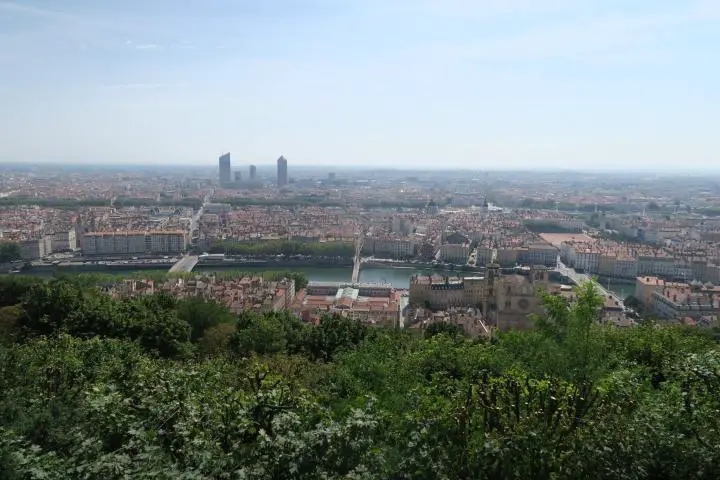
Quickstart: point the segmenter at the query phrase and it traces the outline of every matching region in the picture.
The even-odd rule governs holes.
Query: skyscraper
[[[235,171],[234,174],[234,180],[237,184],[238,183],[242,181],[242,175],[240,171]]]
[[[226,184],[231,182],[231,166],[230,153],[226,153],[219,157],[219,181],[221,185]]]
[[[280,187],[287,185],[288,181],[287,168],[287,161],[283,155],[277,161],[277,185]]]
[[[256,166],[254,165],[250,165],[249,168],[249,177],[250,181],[252,181],[256,179]]]

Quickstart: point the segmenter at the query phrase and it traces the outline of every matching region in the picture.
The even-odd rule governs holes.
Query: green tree
[[[8,306],[0,307],[0,343],[10,343],[14,342],[18,334],[18,330],[19,322],[23,312],[19,305],[14,305],[12,306]]]
[[[426,328],[424,334],[425,338],[429,338],[439,334],[447,335],[451,337],[461,336],[464,333],[462,327],[457,325],[444,322],[438,322],[430,325]]]
[[[235,352],[245,356],[255,353],[261,355],[287,352],[292,354],[303,352],[306,347],[307,327],[296,317],[287,311],[275,312],[267,312],[262,314],[246,311],[239,316],[237,331],[230,340],[231,347]]]
[[[0,263],[10,262],[21,259],[21,249],[19,244],[15,242],[0,241]]]
[[[361,321],[349,319],[336,314],[334,315],[324,315],[321,319],[319,325],[310,330],[307,340],[307,350],[312,358],[319,359],[327,362],[332,360],[335,355],[341,351],[354,348],[361,343],[367,334],[367,328]]]
[[[43,283],[43,280],[33,277],[17,275],[13,275],[9,276],[0,276],[0,306],[9,306],[19,304],[33,285]]]
[[[577,287],[572,303],[551,295],[544,296],[545,314],[536,319],[536,330],[499,333],[491,342],[477,342],[460,336],[434,335],[427,338],[415,331],[372,328],[340,316],[324,317],[317,327],[307,326],[287,312],[242,313],[236,325],[222,323],[205,329],[196,346],[202,355],[189,355],[191,325],[177,316],[176,307],[159,298],[117,299],[65,281],[55,281],[31,287],[23,304],[0,309],[0,328],[27,321],[25,317],[42,318],[27,336],[12,336],[0,344],[0,477],[14,479],[39,478],[225,478],[228,473],[249,479],[499,478],[522,479],[654,479],[716,478],[720,468],[720,394],[720,345],[704,330],[658,324],[620,330],[597,322],[602,300],[591,282]],[[223,355],[229,343],[242,355]]]
[[[175,308],[178,319],[189,324],[191,328],[191,334],[190,338],[192,342],[198,341],[204,334],[207,329],[222,324],[230,324],[236,322],[236,317],[224,306],[212,300],[207,300],[200,297],[192,297],[178,302]]]
[[[233,350],[237,353],[244,356],[248,356],[254,353],[262,355],[284,352],[287,351],[287,342],[286,333],[280,319],[274,315],[268,315],[258,314],[248,311],[241,314],[238,322],[237,331],[230,340],[230,344]]]
[[[24,313],[20,322],[22,334],[27,337],[47,335],[66,330],[66,321],[71,314],[82,310],[84,301],[82,291],[76,286],[69,282],[62,280],[54,280],[48,283],[40,283],[32,285],[23,299],[22,306]]]
[[[203,335],[198,342],[198,348],[200,353],[207,356],[215,356],[224,354],[230,351],[230,343],[232,338],[236,331],[236,325],[226,323],[222,323],[204,330]]]
[[[180,357],[188,355],[191,349],[189,343],[191,335],[191,326],[186,322],[178,318],[174,311],[159,309],[157,301],[142,299],[125,300],[120,306],[121,311],[119,315],[124,321],[118,332],[119,337],[137,341],[145,350],[156,353],[163,357]]]

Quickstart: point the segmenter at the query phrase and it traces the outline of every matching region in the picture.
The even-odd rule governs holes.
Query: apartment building
[[[493,249],[488,247],[482,247],[478,246],[476,250],[476,265],[480,266],[484,266],[489,264],[493,262]]]
[[[704,285],[700,282],[684,283],[668,282],[657,277],[643,276],[636,279],[636,297],[645,308],[662,318],[681,321],[686,318],[690,318],[697,322],[703,317],[720,316],[720,288],[709,284]]]
[[[45,237],[42,238],[19,241],[21,259],[30,261],[42,258],[52,253],[52,250],[47,247],[47,242]]]
[[[146,237],[145,232],[128,232],[90,232],[83,235],[82,249],[84,255],[119,255],[142,254],[146,253]]]
[[[76,232],[73,228],[68,230],[58,231],[52,235],[52,251],[57,252],[74,251],[78,249]]]
[[[146,235],[150,238],[150,253],[166,254],[164,253],[174,254],[182,252],[187,249],[187,237],[184,231],[160,231],[158,232],[150,232]]]
[[[625,256],[621,256],[616,258],[612,277],[623,278],[633,278],[637,277],[638,273],[637,268],[637,260],[634,258]]]
[[[445,244],[440,247],[438,255],[438,259],[444,262],[456,264],[466,264],[470,254],[470,243],[464,244]]]
[[[144,254],[177,254],[185,250],[187,246],[187,238],[185,232],[179,231],[163,231],[149,232],[128,231],[124,232],[90,232],[83,235],[83,255],[121,255]]]
[[[720,265],[712,264],[707,264],[705,271],[705,277],[701,280],[705,281],[710,282],[714,284],[720,284]]]
[[[637,264],[638,275],[674,276],[676,270],[675,267],[675,261],[672,257],[666,256],[657,256],[643,255],[638,257]]]
[[[601,254],[598,259],[598,264],[597,273],[602,276],[613,276],[615,271],[616,263],[617,259],[616,255],[612,254]]]
[[[609,241],[594,241],[590,242],[563,242],[560,246],[560,254],[563,261],[569,266],[589,274],[598,274],[602,276],[622,278],[635,278],[639,275],[662,275],[673,276],[683,271],[681,266],[677,265],[673,257],[663,255],[659,251],[651,246],[640,250],[647,253],[639,256],[638,247],[630,247],[620,243]],[[692,277],[692,266],[686,273]]]
[[[496,262],[502,267],[513,267],[518,264],[520,254],[520,250],[517,248],[498,248],[497,251]]]
[[[553,268],[557,266],[557,260],[558,252],[556,248],[548,244],[535,244],[522,249],[519,253],[517,261],[522,265],[541,265]]]
[[[675,287],[653,292],[650,298],[649,309],[662,318],[682,321],[688,317],[696,321],[703,317],[715,316],[720,315],[720,289],[709,289],[702,287],[696,287],[684,284]]]
[[[415,254],[415,246],[412,241],[403,239],[381,239],[376,238],[374,242],[373,254],[384,258],[403,259],[412,258]]]
[[[636,279],[636,283],[635,296],[644,307],[648,308],[650,304],[650,299],[653,293],[657,291],[661,291],[665,286],[667,282],[670,285],[676,285],[660,278],[652,276],[638,276]]]
[[[590,249],[575,252],[575,261],[574,268],[579,271],[590,273],[596,273],[598,270],[600,255],[598,251]]]

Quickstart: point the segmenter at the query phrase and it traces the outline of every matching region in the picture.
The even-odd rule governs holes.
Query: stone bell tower
[[[490,323],[494,321],[497,323],[497,305],[498,293],[500,289],[500,283],[501,279],[500,268],[498,264],[493,263],[486,267],[486,278],[485,299],[483,305],[483,313]]]

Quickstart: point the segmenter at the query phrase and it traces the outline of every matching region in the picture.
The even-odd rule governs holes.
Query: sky
[[[234,166],[270,163],[283,154],[291,164],[364,167],[505,169],[552,168],[691,170],[720,169],[720,2],[714,0],[7,0],[0,0],[0,162],[41,162],[111,164],[217,164],[217,155],[230,150]]]

